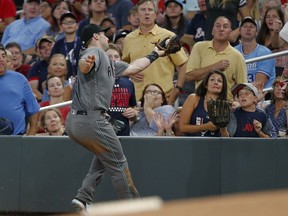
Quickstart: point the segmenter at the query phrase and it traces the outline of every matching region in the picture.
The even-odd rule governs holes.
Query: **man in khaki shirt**
[[[243,83],[247,82],[247,71],[246,67],[245,60],[241,53],[231,46],[229,42],[229,37],[232,30],[231,27],[231,22],[225,17],[222,16],[217,18],[214,24],[212,32],[214,38],[210,41],[199,42],[194,45],[189,58],[186,71],[186,77],[187,81],[196,81],[196,87],[198,86],[200,81],[211,71],[216,69],[222,71],[226,76],[228,84],[228,90],[227,95],[229,100],[232,101],[233,99],[230,89],[236,84]]]
[[[139,100],[142,94],[144,87],[148,84],[155,83],[160,85],[165,92],[169,104],[173,104],[179,95],[185,80],[186,63],[188,59],[183,49],[178,52],[158,59],[151,65],[140,74],[142,75],[133,76],[132,79],[135,86],[136,100]],[[124,41],[123,56],[123,60],[129,63],[150,53],[154,49],[154,44],[165,37],[174,35],[174,33],[162,28],[155,24],[156,16],[156,7],[153,0],[140,0],[137,6],[138,12],[138,16],[140,23],[140,27],[126,36]],[[173,78],[176,66],[178,73],[176,88],[173,84]]]

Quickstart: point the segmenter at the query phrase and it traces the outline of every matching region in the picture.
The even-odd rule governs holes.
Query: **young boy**
[[[275,129],[270,119],[264,111],[256,107],[258,100],[257,95],[258,97],[258,91],[256,87],[251,83],[241,83],[243,84],[238,84],[232,87],[231,93],[235,96],[235,94],[238,98],[238,102],[240,103],[240,107],[236,108],[230,115],[230,121],[226,128],[227,128],[226,132],[227,132],[226,136],[237,137],[258,137],[265,138],[276,137]]]
[[[51,52],[51,56],[52,56],[57,53],[60,53],[66,56],[66,60],[68,60],[68,65],[69,69],[68,76],[67,78],[72,76],[76,76],[78,63],[79,59],[79,53],[82,45],[80,39],[76,35],[76,34],[78,27],[77,19],[75,15],[69,11],[68,11],[62,15],[60,19],[60,23],[63,30],[65,34],[64,38],[57,41],[56,42]]]

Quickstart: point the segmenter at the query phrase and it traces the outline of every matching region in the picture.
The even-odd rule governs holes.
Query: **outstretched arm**
[[[153,51],[148,55],[147,56],[136,60],[130,63],[130,64],[126,70],[122,73],[122,76],[127,76],[138,73],[145,69],[152,63],[157,59],[165,55],[165,51],[160,51],[156,46]]]

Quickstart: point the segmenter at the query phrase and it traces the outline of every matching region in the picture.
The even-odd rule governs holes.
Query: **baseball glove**
[[[230,118],[230,108],[229,103],[228,101],[220,100],[215,100],[211,99],[211,100],[207,102],[207,105],[209,118],[215,126],[219,127],[220,128],[226,127],[229,122]]]
[[[175,53],[181,50],[181,45],[180,38],[176,35],[173,36],[167,37],[162,40],[159,42],[155,43],[155,44],[159,50],[161,50],[165,51],[165,55],[167,55]]]

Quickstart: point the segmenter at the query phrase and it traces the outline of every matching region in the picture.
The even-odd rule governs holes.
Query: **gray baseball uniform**
[[[73,100],[71,110],[67,118],[65,126],[67,133],[72,140],[80,144],[91,151],[95,154],[88,174],[84,180],[81,188],[78,190],[77,199],[87,203],[91,203],[94,195],[95,188],[100,182],[106,170],[110,173],[113,186],[121,199],[140,197],[133,183],[126,158],[123,152],[121,144],[114,131],[112,126],[106,120],[104,114],[110,105],[111,98],[114,81],[116,77],[120,76],[129,65],[123,62],[112,62],[104,51],[95,47],[90,47],[81,54],[81,58],[85,58],[88,54],[96,56],[95,65],[87,75],[78,70],[77,79],[73,88]]]

